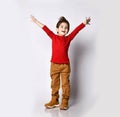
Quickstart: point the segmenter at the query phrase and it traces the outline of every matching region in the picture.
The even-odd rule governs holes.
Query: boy
[[[64,17],[63,16],[59,18],[59,20],[56,25],[56,28],[57,34],[55,34],[45,25],[40,22],[33,16],[31,16],[32,21],[36,23],[37,25],[43,29],[52,40],[52,49],[51,66],[50,70],[51,80],[51,90],[52,88],[51,96],[51,101],[49,103],[45,104],[45,107],[50,109],[51,108],[58,107],[59,105],[59,94],[60,82],[60,78],[61,76],[62,86],[62,101],[60,107],[61,110],[67,110],[69,106],[68,107],[68,103],[70,95],[70,82],[69,78],[70,74],[70,63],[68,55],[68,51],[70,43],[72,40],[76,35],[79,31],[85,27],[85,25],[89,24],[90,20],[91,20],[90,17],[88,18],[71,32],[67,37],[66,35],[68,34],[70,27],[70,25],[67,19]]]

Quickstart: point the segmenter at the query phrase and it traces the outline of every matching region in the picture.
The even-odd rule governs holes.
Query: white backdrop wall
[[[13,0],[9,1],[7,0],[3,0],[0,5],[0,49],[0,116],[3,117],[11,116],[14,117],[46,116],[48,115],[43,115],[44,105],[50,98],[50,79],[49,72],[50,68],[51,48],[51,41],[47,35],[36,25],[30,20],[30,15],[33,15],[39,20],[48,26],[52,31],[56,33],[55,26],[60,16],[65,16],[69,20],[71,25],[70,32],[78,25],[85,20],[85,16],[90,16],[92,20],[91,21],[91,25],[86,27],[82,30],[79,33],[72,42],[69,49],[69,54],[71,65],[72,70],[70,79],[71,81],[71,95],[70,102],[71,108],[70,112],[71,112],[80,116],[88,117],[110,116],[112,117],[119,114],[119,110],[118,110],[120,101],[119,100],[119,69],[118,67],[120,63],[119,60],[119,39],[117,34],[118,30],[111,30],[113,29],[117,29],[119,17],[115,14],[118,10],[118,6],[117,2],[110,2],[108,7],[108,1],[86,0],[82,1],[76,0],[67,1],[63,0],[58,1],[54,0],[49,1],[49,0],[40,1],[38,0]],[[75,109],[77,104],[79,108]],[[73,117],[69,112],[70,116],[68,117]],[[110,102],[112,106],[109,106]],[[66,117],[69,115],[63,115]]]
[[[69,20],[71,24],[71,28],[70,32],[78,25],[82,22],[84,21],[86,16],[91,16],[92,20],[91,26],[86,26],[86,28],[81,31],[75,38],[75,39],[71,44],[69,51],[69,56],[71,61],[71,65],[72,71],[70,79],[71,79],[71,105],[80,104],[83,111],[83,106],[88,105],[86,106],[91,105],[91,101],[94,102],[96,98],[95,75],[95,69],[96,49],[95,50],[96,37],[97,30],[96,21],[98,16],[97,12],[98,13],[97,9],[95,10],[87,5],[83,2],[81,6],[81,2],[73,2],[63,1],[61,2],[39,2],[36,4],[37,2],[32,2],[31,8],[27,11],[37,17],[39,20],[45,24],[52,30],[56,33],[56,29],[55,26],[60,16],[64,16]],[[50,100],[50,90],[51,92],[50,86],[50,82],[49,71],[51,55],[51,41],[47,35],[40,28],[34,24],[30,23],[30,32],[32,40],[33,63],[34,67],[33,71],[34,71],[34,85],[35,98],[36,104],[40,104],[41,98],[44,98],[44,103]]]

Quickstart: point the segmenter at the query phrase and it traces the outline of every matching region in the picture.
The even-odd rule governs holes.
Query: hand
[[[33,16],[32,15],[30,16],[32,21],[38,25],[39,27],[43,28],[44,26],[44,24],[43,24],[39,21]]]
[[[34,22],[38,21],[37,20],[35,17],[31,15],[32,16],[30,16],[32,21]]]
[[[89,17],[87,18],[86,16],[86,19],[85,24],[91,25],[90,24],[89,22],[91,21],[91,18]]]

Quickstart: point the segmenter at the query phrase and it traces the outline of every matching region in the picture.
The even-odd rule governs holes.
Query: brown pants
[[[70,64],[58,64],[51,62],[51,67],[50,72],[51,78],[51,82],[52,96],[56,96],[54,97],[59,98],[59,93],[60,85],[60,81],[62,84],[62,98],[66,98],[69,99],[70,95],[70,79],[69,81],[70,71],[71,71],[70,68]]]

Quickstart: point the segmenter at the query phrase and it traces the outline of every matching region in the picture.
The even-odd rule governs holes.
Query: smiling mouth
[[[63,31],[61,32],[65,33],[65,31]]]

